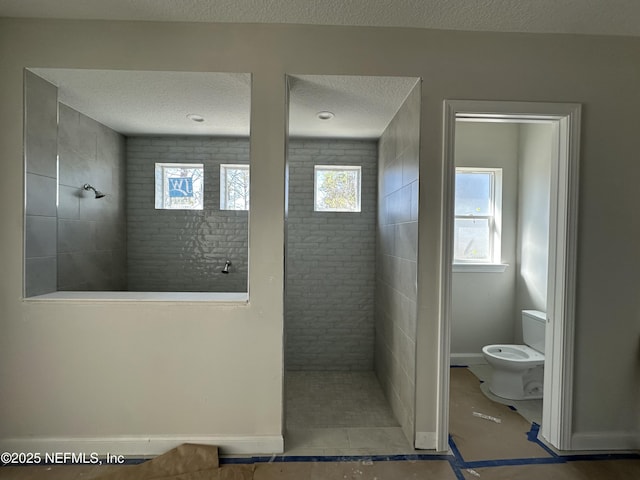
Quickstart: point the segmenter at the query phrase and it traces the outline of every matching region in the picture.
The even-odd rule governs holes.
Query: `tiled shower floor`
[[[388,404],[374,372],[314,372],[288,371],[285,380],[286,402],[285,406],[286,418],[285,455],[321,456],[326,455],[384,455],[417,453],[412,448],[395,418]]]

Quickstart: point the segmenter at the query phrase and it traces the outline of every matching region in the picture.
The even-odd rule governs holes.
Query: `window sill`
[[[245,292],[223,292],[219,293],[197,292],[127,292],[105,291],[88,292],[72,291],[59,291],[51,293],[32,297],[25,298],[24,301],[31,302],[56,301],[89,302],[148,302],[197,303],[209,302],[220,304],[248,304],[248,294]]]
[[[453,264],[452,269],[453,273],[503,273],[507,268],[510,264],[480,264],[467,263],[463,264]]]

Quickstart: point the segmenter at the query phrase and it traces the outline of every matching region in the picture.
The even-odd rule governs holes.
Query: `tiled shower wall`
[[[56,224],[57,140],[57,88],[31,72],[26,70],[25,75],[26,104],[25,119],[26,194],[25,245],[25,293],[27,297],[55,292],[57,288]]]
[[[27,297],[63,290],[126,290],[125,262],[126,258],[125,243],[124,137],[114,131],[67,106],[58,103],[58,91],[56,87],[30,71],[25,71],[26,105],[25,151],[27,176],[26,180],[25,261],[25,293]],[[90,183],[108,195],[96,201],[93,194],[82,189],[84,183]]]
[[[415,377],[417,294],[418,196],[420,101],[420,86],[417,84],[383,134],[379,143],[378,210],[376,295],[375,348],[375,370],[392,409],[408,438],[413,439]]]
[[[122,135],[64,104],[59,104],[58,137],[59,170],[58,183],[59,190],[57,248],[58,260],[58,290],[99,291],[113,291],[126,290],[126,237],[125,140]],[[96,199],[93,192],[84,190],[82,186],[87,183],[106,194],[104,198]]]
[[[313,140],[294,139],[289,142],[289,180],[286,258],[285,315],[285,367],[289,370],[369,370],[373,369],[375,262],[376,182],[377,174],[377,141]],[[315,164],[342,165],[360,165],[362,169],[361,212],[314,212],[314,168]]]
[[[249,164],[249,140],[238,138],[164,136],[135,136],[127,138],[127,219],[128,287],[130,291],[148,291],[247,292],[248,230],[248,212],[220,210],[220,163]],[[155,166],[155,162],[164,163],[204,163],[204,210],[155,210]],[[226,260],[233,262],[228,275],[220,273]]]

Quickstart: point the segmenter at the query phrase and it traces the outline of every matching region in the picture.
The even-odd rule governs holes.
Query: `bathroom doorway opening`
[[[472,285],[492,288],[493,300],[485,315],[495,323],[482,325],[481,313],[473,316],[484,344],[503,343],[522,343],[518,310],[543,308],[547,314],[541,436],[549,444],[561,450],[571,449],[571,430],[577,214],[580,104],[461,101],[444,101],[443,204],[444,208],[442,249],[439,388],[437,450],[448,449],[450,366],[465,348],[480,360],[481,347],[472,344],[479,339],[460,339],[455,336],[459,326],[470,313],[482,294],[472,290]],[[456,167],[484,168],[499,167],[502,176],[501,255],[483,269],[472,261],[462,266],[454,264],[454,253]],[[522,271],[528,255],[535,255],[539,266],[541,255],[547,257],[541,272]],[[514,165],[487,165],[482,162],[500,162],[500,155],[513,148],[519,161]],[[507,136],[513,144],[500,147],[490,140],[495,136]],[[540,155],[548,157],[546,169],[540,166]],[[540,208],[540,191],[549,208]]]

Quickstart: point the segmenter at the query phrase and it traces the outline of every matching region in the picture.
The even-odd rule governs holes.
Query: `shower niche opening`
[[[84,298],[89,291],[92,298],[139,298],[131,292],[177,293],[176,299],[246,301],[248,288],[248,226],[250,158],[250,112],[251,74],[242,73],[169,72],[32,68],[25,70],[25,266],[24,297]]]

